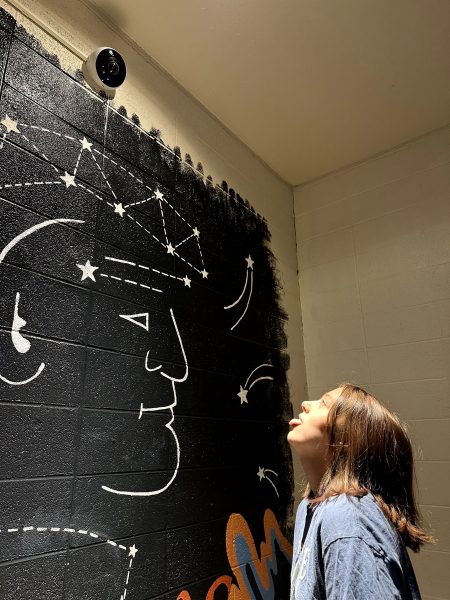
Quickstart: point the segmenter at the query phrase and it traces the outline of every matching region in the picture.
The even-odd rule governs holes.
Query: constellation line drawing
[[[271,484],[274,489],[277,496],[279,498],[279,494],[276,486],[274,483],[266,473],[268,473],[272,474],[276,477],[278,477],[278,473],[277,473],[273,470],[264,468],[260,466],[259,466],[257,474],[258,477],[261,482],[264,478],[265,479]]]
[[[164,277],[169,278],[183,282],[185,287],[191,287],[191,280],[187,275],[184,277],[177,276],[146,265],[138,263],[132,261],[109,256],[105,256],[105,260],[131,266],[148,272],[156,273],[156,274]],[[154,288],[151,288],[155,291],[161,291]]]
[[[266,368],[272,368],[274,366],[268,363],[263,363],[256,367],[248,376],[244,386],[240,385],[240,390],[237,394],[240,399],[241,404],[248,403],[247,394],[255,384],[261,381],[266,380],[272,380],[273,382],[273,377],[268,375],[264,375],[257,378],[249,385],[250,380],[255,373],[261,369]]]
[[[0,534],[36,533],[40,534],[45,533],[62,533],[77,534],[87,536],[105,543],[117,548],[124,552],[128,551],[127,557],[130,557],[126,573],[123,592],[121,593],[120,600],[125,600],[129,585],[133,561],[138,550],[134,543],[133,546],[127,547],[111,539],[109,539],[95,532],[82,529],[77,529],[69,527],[41,526],[19,526],[17,527],[13,527],[0,529]]]
[[[177,400],[176,383],[182,383],[187,380],[189,372],[188,362],[180,333],[172,308],[170,308],[170,312],[173,324],[175,329],[182,354],[185,367],[185,372],[180,378],[174,377],[160,370],[162,366],[161,364],[154,368],[148,368],[148,362],[149,352],[147,352],[145,363],[145,369],[150,372],[160,371],[160,375],[171,382],[173,397],[173,401],[168,405],[157,407],[146,407],[141,403],[138,417],[138,421],[142,419],[144,413],[148,413],[165,410],[169,410],[170,420],[165,425],[172,435],[176,446],[176,465],[169,481],[162,487],[156,490],[144,491],[138,491],[120,490],[107,486],[101,485],[102,489],[108,492],[120,495],[137,496],[151,496],[160,494],[167,490],[172,484],[176,477],[179,469],[181,452],[178,437],[172,425],[175,420],[174,409],[177,404]],[[143,316],[141,315],[131,315],[132,317]],[[134,323],[141,327],[142,323]]]
[[[236,306],[240,303],[244,296],[248,286],[248,282],[250,281],[250,288],[249,293],[245,307],[243,312],[236,322],[231,327],[231,331],[233,331],[237,325],[238,325],[245,315],[249,306],[252,295],[253,289],[253,267],[254,263],[250,254],[245,260],[247,263],[246,271],[246,275],[243,289],[239,297],[231,304],[227,306],[224,306],[224,310],[228,310]]]
[[[80,139],[40,126],[27,123],[20,123],[7,115],[0,122],[6,128],[1,137],[0,150],[4,148],[4,143],[8,136],[15,135],[23,139],[41,156],[48,162],[58,175],[57,179],[48,181],[7,182],[0,185],[0,190],[9,188],[39,185],[60,185],[64,184],[67,190],[72,187],[79,187],[88,192],[107,205],[121,218],[127,217],[144,232],[169,253],[176,257],[204,278],[209,277],[205,267],[204,259],[199,239],[200,233],[197,227],[191,225],[187,219],[168,201],[158,187],[154,190],[130,170],[121,165],[107,154],[95,148],[94,142],[90,142],[84,137]],[[41,131],[56,136],[80,147],[72,172],[64,171],[63,175],[58,174],[63,171],[52,163],[43,151],[21,131],[27,128],[31,131]],[[108,161],[141,186],[148,195],[145,199],[134,202],[126,203],[118,197],[97,158]],[[84,185],[77,175],[83,153],[94,163],[115,202],[110,202]],[[149,202],[157,203],[159,209],[164,235],[164,240],[160,239],[153,231],[141,223],[128,209]],[[169,239],[166,224],[165,211],[172,211],[190,232],[182,241],[173,246]],[[198,264],[194,264],[189,260],[177,249],[191,239],[195,239],[199,262]]]
[[[113,282],[117,281],[123,283],[159,293],[163,293],[162,290],[134,280],[129,279],[106,273],[101,272],[100,277],[106,278],[112,280]],[[81,282],[85,280],[90,279],[95,282],[97,282],[95,272],[99,267],[92,265],[89,259],[84,264],[78,263],[76,265],[81,271]],[[127,261],[116,259],[116,261],[125,264],[134,264]],[[150,270],[150,268],[140,265],[143,268]]]

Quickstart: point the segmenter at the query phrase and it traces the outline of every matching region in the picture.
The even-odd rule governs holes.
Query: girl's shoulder
[[[338,539],[357,537],[363,540],[376,550],[382,550],[383,546],[397,545],[398,541],[396,532],[391,524],[387,519],[371,494],[358,498],[344,494],[339,495],[328,499],[319,505],[317,513],[317,523],[322,543],[324,548]]]

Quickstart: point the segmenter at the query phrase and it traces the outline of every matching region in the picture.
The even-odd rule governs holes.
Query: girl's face
[[[306,401],[302,403],[302,410],[298,418],[292,419],[289,424],[292,428],[287,437],[289,442],[301,458],[307,458],[311,459],[323,457],[329,441],[328,436],[327,424],[328,414],[331,407],[338,398],[343,388],[336,388],[326,393],[318,400],[310,401]]]

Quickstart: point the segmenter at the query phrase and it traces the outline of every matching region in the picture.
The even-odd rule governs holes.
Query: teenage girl
[[[302,411],[298,418],[291,420],[288,440],[300,458],[308,483],[296,517],[291,585],[291,600],[416,600],[421,598],[406,546],[417,552],[423,544],[434,540],[419,526],[418,513],[413,494],[413,458],[411,444],[404,427],[396,416],[362,388],[349,384],[344,384],[323,395],[321,399],[302,403]]]

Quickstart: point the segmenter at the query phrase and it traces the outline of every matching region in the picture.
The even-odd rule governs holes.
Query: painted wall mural
[[[145,600],[156,597],[166,600],[287,599],[291,550],[287,522],[292,505],[292,465],[285,438],[291,411],[287,385],[284,322],[267,224],[243,199],[224,183],[219,187],[176,148],[166,146],[157,132],[143,132],[138,117],[87,90],[81,77],[62,72],[57,57],[46,53],[40,44],[0,8],[0,446],[0,600]]]

